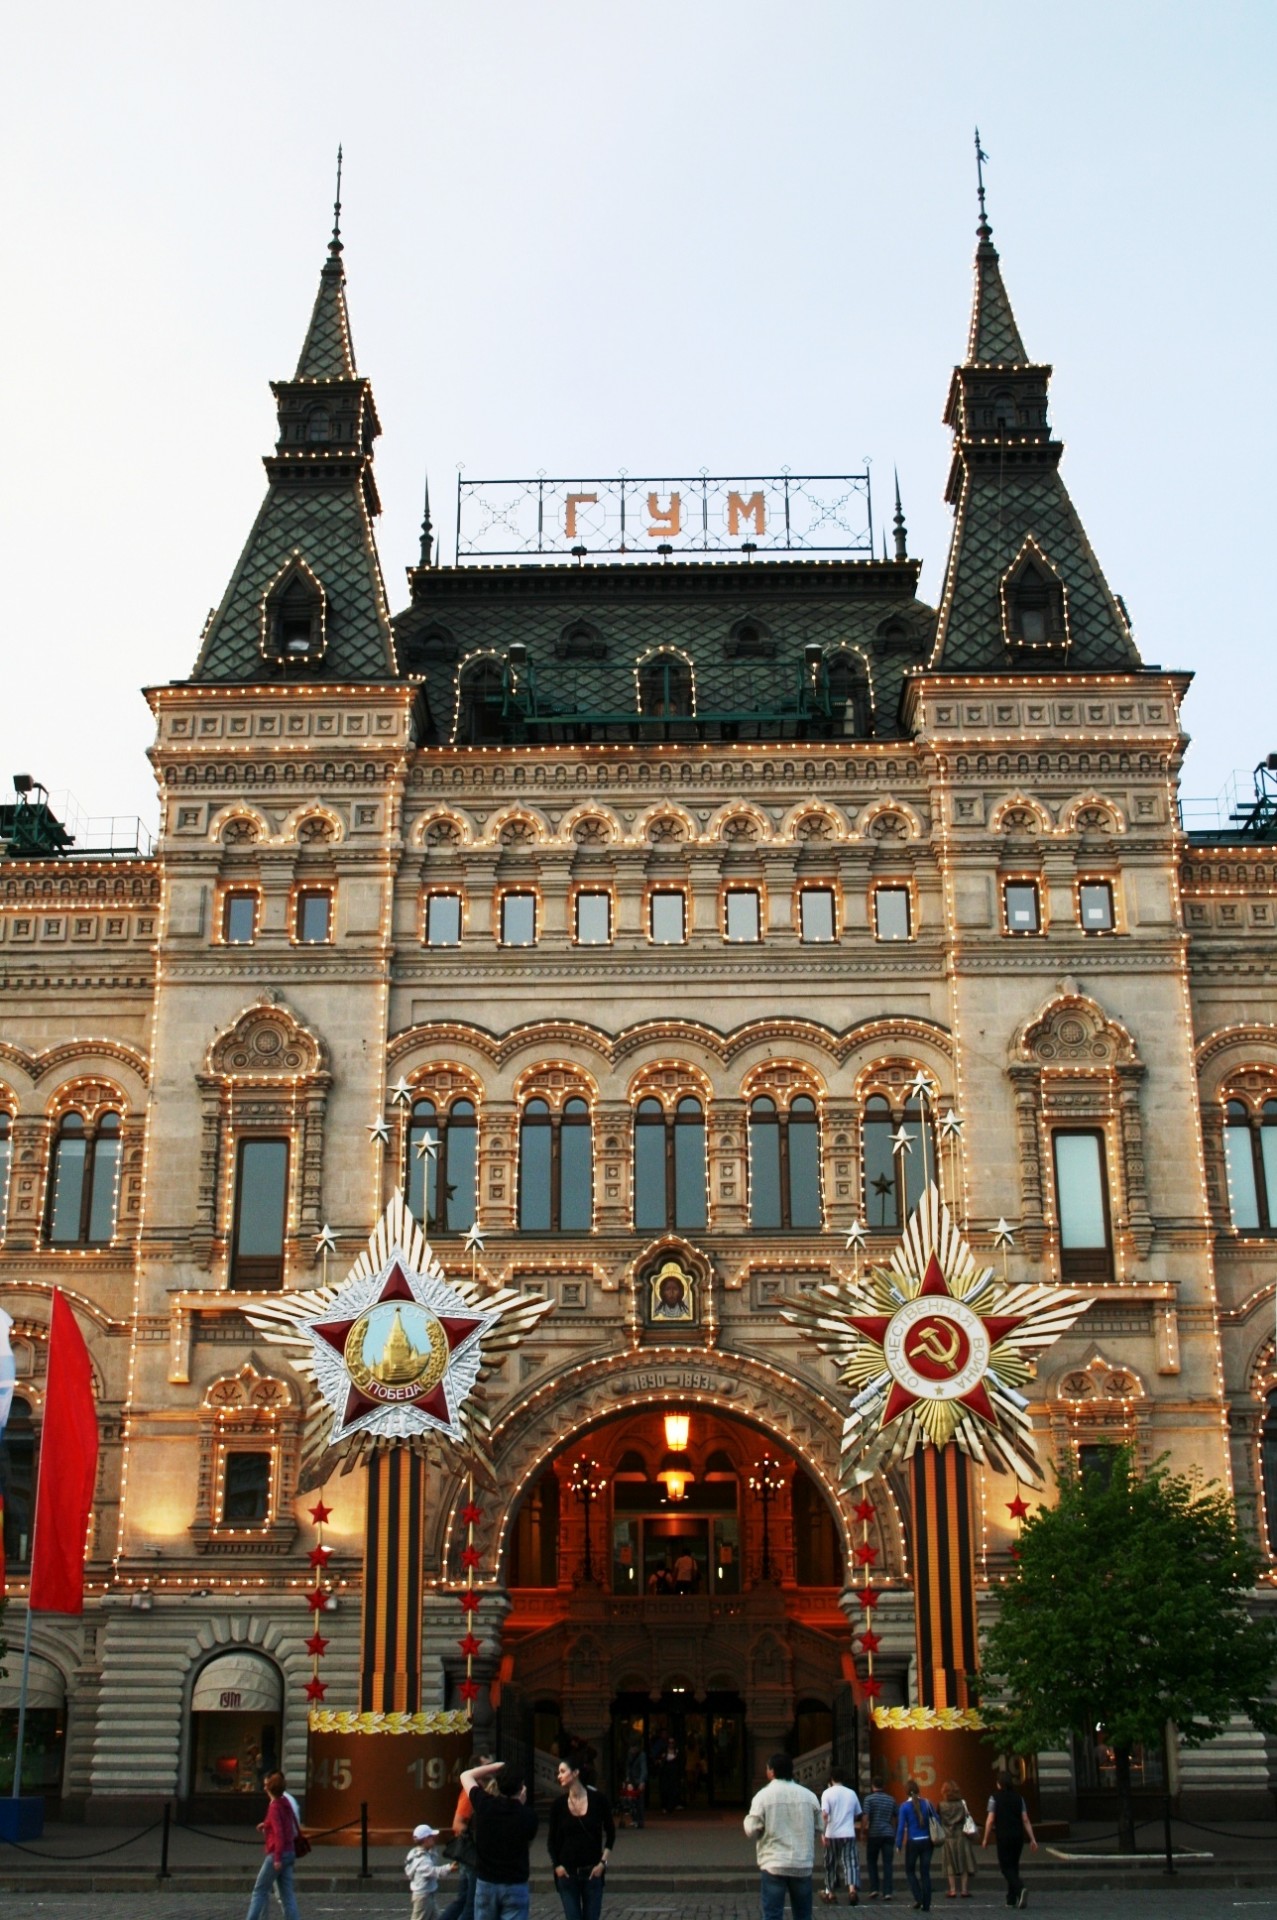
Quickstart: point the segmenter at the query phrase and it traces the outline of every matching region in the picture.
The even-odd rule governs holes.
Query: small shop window
[[[450,947],[459,945],[461,940],[462,908],[461,896],[456,893],[435,893],[428,896],[426,906],[426,944],[432,947]]]

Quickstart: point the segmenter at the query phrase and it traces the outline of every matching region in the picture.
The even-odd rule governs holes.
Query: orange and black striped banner
[[[913,1526],[918,1703],[931,1708],[970,1707],[968,1677],[977,1669],[975,1574],[970,1473],[967,1455],[953,1443],[941,1448],[919,1446],[912,1459]]]
[[[426,1463],[408,1447],[399,1446],[378,1452],[368,1467],[360,1692],[360,1711],[414,1713],[420,1710],[423,1595],[423,1540],[426,1487]]]

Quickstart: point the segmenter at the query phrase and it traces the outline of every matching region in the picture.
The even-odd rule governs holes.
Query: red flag
[[[29,1603],[30,1611],[82,1614],[85,1549],[95,1482],[99,1440],[89,1355],[72,1310],[59,1290],[54,1288],[44,1414],[41,1437]]]

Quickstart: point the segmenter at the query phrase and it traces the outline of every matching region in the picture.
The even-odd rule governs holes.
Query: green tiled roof
[[[975,286],[966,364],[993,363],[1027,365],[1029,361],[1001,275],[999,256],[991,241],[988,227],[983,225],[975,260]]]
[[[427,569],[414,576],[414,603],[394,620],[402,671],[424,680],[437,740],[451,739],[456,715],[458,674],[470,655],[488,652],[502,657],[515,641],[526,646],[541,716],[637,715],[636,668],[645,655],[660,649],[677,649],[694,663],[697,715],[759,715],[794,711],[806,645],[818,644],[827,656],[844,646],[858,650],[868,669],[879,736],[899,737],[898,707],[903,671],[924,664],[930,650],[935,613],[915,598],[917,570],[912,563],[687,564],[665,569],[616,566]],[[594,629],[606,657],[559,657],[562,636],[580,621]],[[732,630],[745,621],[755,623],[773,650],[770,656],[731,657]],[[883,636],[895,624],[904,632]]]
[[[298,380],[347,379],[355,377],[356,365],[345,295],[345,279],[340,256],[340,243],[334,243],[322,270],[319,288],[294,378]]]
[[[370,522],[357,479],[340,488],[270,487],[222,601],[209,626],[191,677],[196,680],[245,681],[279,678],[279,666],[264,661],[261,644],[262,597],[294,556],[300,556],[319,580],[326,594],[326,652],[316,671],[328,680],[382,679],[396,674],[385,592]]]

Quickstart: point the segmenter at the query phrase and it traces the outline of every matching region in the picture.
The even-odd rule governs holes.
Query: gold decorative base
[[[404,1714],[315,1711],[309,1717],[306,1811],[306,1831],[326,1834],[323,1844],[345,1846],[360,1844],[360,1803],[367,1803],[371,1844],[406,1846],[416,1825],[426,1821],[445,1832],[451,1828],[459,1791],[460,1774],[472,1754],[472,1729],[465,1713]]]

